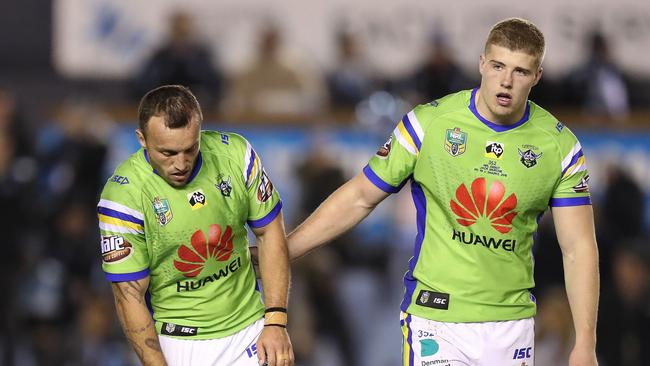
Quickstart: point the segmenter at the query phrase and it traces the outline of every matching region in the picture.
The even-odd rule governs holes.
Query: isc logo
[[[180,332],[186,334],[192,335],[196,334],[197,329],[192,327],[181,327]]]
[[[120,236],[111,236],[107,237],[102,237],[101,244],[101,249],[102,255],[112,251],[116,251],[124,249],[123,245],[124,243],[124,238]]]
[[[513,359],[520,359],[529,358],[531,357],[531,353],[532,347],[526,347],[528,348],[523,348],[515,349],[513,357]]]
[[[435,304],[445,305],[447,300],[446,298],[441,298],[435,297],[437,298],[433,298],[432,303]]]

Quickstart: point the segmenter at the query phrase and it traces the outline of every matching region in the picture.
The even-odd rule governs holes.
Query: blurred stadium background
[[[241,132],[252,142],[284,199],[287,228],[291,229],[336,187],[361,169],[402,115],[417,103],[426,102],[450,92],[479,85],[477,60],[490,25],[507,16],[531,18],[545,33],[548,46],[543,81],[533,91],[532,99],[555,114],[579,136],[588,156],[601,257],[602,288],[598,353],[602,366],[650,365],[650,64],[650,3],[633,0],[515,1],[497,0],[482,4],[469,0],[444,1],[332,0],[324,3],[292,0],[133,0],[126,2],[103,0],[3,1],[0,21],[0,232],[4,235],[0,269],[5,298],[0,303],[0,365],[137,365],[116,320],[109,287],[101,273],[95,207],[99,190],[117,164],[137,148],[134,132],[137,102],[146,90],[168,82],[191,86],[204,106],[206,127]],[[415,231],[413,206],[407,188],[382,204],[357,230],[294,265],[290,328],[299,366],[400,365],[400,339],[398,306],[402,291],[401,278],[412,250]],[[562,281],[561,257],[548,215],[542,221],[535,249],[538,312],[536,357],[538,365],[565,365],[573,333]]]

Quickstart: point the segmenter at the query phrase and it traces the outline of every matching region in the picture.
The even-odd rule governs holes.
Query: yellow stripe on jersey
[[[98,218],[100,223],[100,229],[102,228],[102,224],[110,225],[113,229],[118,228],[117,229],[121,228],[128,229],[124,232],[132,232],[144,234],[144,228],[142,225],[127,221],[112,217],[101,214],[98,214]],[[113,231],[115,230],[108,230]]]
[[[418,155],[419,151],[415,143],[405,127],[403,121],[400,120],[394,132],[399,143],[409,152],[414,155]]]
[[[405,318],[402,326],[403,340],[402,339],[403,347],[403,365],[406,366],[410,366],[411,364],[410,356],[411,352],[411,346],[408,341],[409,337],[409,334],[410,330],[406,321],[406,319]]]
[[[259,157],[256,155],[254,159],[253,166],[249,175],[247,178],[247,182],[250,184],[252,183],[257,174],[258,169],[260,164]]]
[[[586,157],[582,156],[581,157],[577,159],[575,163],[571,166],[568,167],[562,178],[564,178],[572,175],[582,171],[586,170],[585,158]]]

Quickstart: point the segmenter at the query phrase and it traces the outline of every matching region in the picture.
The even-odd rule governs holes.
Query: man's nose
[[[501,81],[501,86],[508,89],[512,87],[512,76],[511,74],[506,72],[506,73],[503,74]]]
[[[185,154],[177,154],[173,162],[173,167],[177,170],[181,171],[185,171],[188,170],[189,166],[189,160]]]

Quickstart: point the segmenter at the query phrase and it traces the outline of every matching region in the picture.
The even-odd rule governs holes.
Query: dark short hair
[[[545,40],[543,34],[536,25],[529,21],[521,18],[508,18],[494,25],[490,31],[485,44],[485,53],[487,53],[490,45],[494,45],[503,47],[513,51],[522,51],[537,58],[539,67],[544,57],[545,51]]]
[[[139,128],[144,134],[147,123],[153,116],[164,117],[165,126],[171,129],[185,127],[195,118],[200,124],[203,119],[201,108],[197,99],[190,89],[184,86],[178,85],[165,85],[154,89],[145,94],[140,102],[138,110]]]

